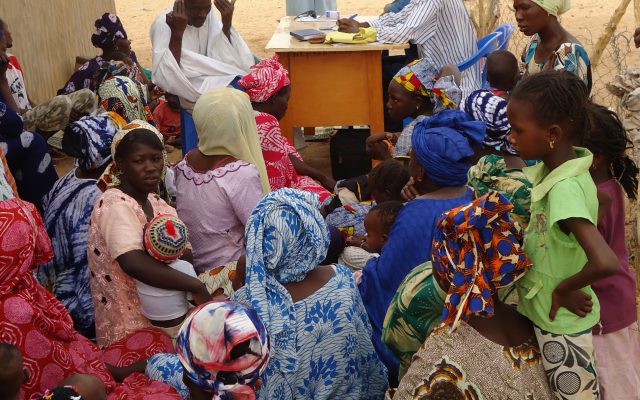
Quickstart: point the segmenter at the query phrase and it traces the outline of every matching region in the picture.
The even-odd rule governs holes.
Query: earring
[[[549,145],[550,149],[554,149],[555,144],[555,140],[554,142],[553,140],[549,142]]]

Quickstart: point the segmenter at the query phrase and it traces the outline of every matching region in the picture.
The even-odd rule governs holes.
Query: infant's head
[[[14,345],[6,343],[0,343],[0,365],[3,365],[0,369],[0,399],[14,400],[18,399],[21,385],[26,382],[28,376],[23,364],[22,355],[18,347]]]
[[[366,241],[368,249],[371,252],[380,253],[384,244],[385,244],[392,226],[403,205],[401,202],[392,200],[377,205],[372,208],[371,209],[365,218],[364,223],[366,231]]]
[[[94,375],[88,374],[73,374],[62,380],[56,388],[47,391],[40,399],[45,400],[107,400],[107,396],[105,387],[102,381]]]
[[[503,50],[497,50],[490,54],[487,59],[487,81],[493,88],[509,91],[514,88],[519,79],[519,75],[518,62],[515,56],[510,52]]]
[[[144,246],[149,255],[159,261],[167,263],[174,261],[181,257],[187,249],[188,239],[188,231],[186,225],[176,216],[169,214],[160,214],[155,217],[145,226],[144,233]]]

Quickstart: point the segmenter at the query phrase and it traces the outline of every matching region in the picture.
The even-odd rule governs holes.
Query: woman
[[[184,322],[177,338],[177,355],[169,354],[159,354],[152,357],[159,362],[151,364],[145,373],[154,379],[166,382],[173,386],[186,398],[197,400],[204,400],[217,399],[255,399],[255,392],[260,386],[259,380],[269,362],[271,350],[271,341],[266,328],[254,309],[235,302],[209,302],[194,310]],[[200,347],[199,343],[206,344]]]
[[[76,373],[86,373],[95,375],[104,383],[111,399],[142,399],[151,397],[161,399],[180,399],[172,388],[159,382],[151,381],[138,372],[144,372],[147,357],[159,352],[172,352],[171,341],[160,332],[152,329],[140,331],[102,351],[92,342],[75,331],[70,317],[63,305],[36,281],[31,270],[38,265],[47,262],[52,256],[51,244],[40,217],[34,206],[19,199],[0,201],[0,254],[0,315],[2,330],[2,341],[17,346],[22,354],[27,381],[22,385],[21,398],[34,399],[48,389],[54,388],[64,377]]]
[[[87,254],[89,223],[95,202],[102,193],[95,184],[111,159],[111,143],[118,129],[107,113],[96,116],[87,116],[68,126],[63,137],[63,152],[76,158],[76,167],[59,179],[44,200],[44,211],[43,218],[54,249],[54,257],[49,263],[41,265],[38,269],[37,278],[68,310],[73,320],[75,329],[88,338],[95,339],[95,318],[89,280]]]
[[[84,88],[89,89],[94,92],[98,89],[93,77],[99,69],[103,61],[109,61],[114,53],[120,52],[131,56],[134,64],[129,77],[143,83],[149,83],[145,75],[142,68],[139,64],[135,53],[131,48],[131,41],[128,39],[127,34],[119,18],[115,14],[105,13],[100,18],[95,21],[96,32],[92,35],[91,40],[93,46],[102,50],[102,54],[90,59],[77,69],[62,89],[58,90],[58,95],[71,93]]]
[[[198,272],[204,272],[237,260],[244,254],[244,240],[245,226],[251,212],[263,195],[269,191],[269,184],[250,103],[246,94],[232,88],[221,88],[209,91],[199,98],[194,109],[193,116],[198,135],[198,147],[190,152],[174,167],[178,215],[188,225],[194,256],[194,266]]]
[[[374,331],[374,345],[390,371],[390,377],[398,377],[398,361],[383,345],[381,339],[383,321],[391,301],[402,281],[413,268],[429,260],[431,253],[430,245],[433,231],[437,217],[446,210],[468,203],[472,200],[472,191],[466,187],[468,171],[471,165],[468,160],[474,153],[474,147],[479,146],[485,135],[485,128],[483,123],[471,120],[464,112],[456,110],[444,110],[417,124],[412,135],[412,154],[409,164],[409,170],[419,196],[405,204],[394,222],[380,257],[369,260],[363,270],[362,279],[358,286]]]
[[[319,195],[321,203],[329,197],[334,188],[336,181],[321,172],[305,163],[296,149],[282,135],[278,121],[284,117],[287,109],[291,89],[287,71],[278,61],[278,56],[274,55],[251,67],[251,72],[242,78],[238,83],[250,97],[256,120],[260,142],[269,178],[271,190],[275,190],[286,187],[314,192]]]
[[[388,99],[386,107],[390,117],[396,121],[403,121],[411,117],[411,122],[404,127],[403,131],[399,134],[378,133],[367,138],[367,146],[389,139],[395,144],[391,151],[385,146],[371,152],[374,159],[383,159],[391,157],[408,161],[411,148],[411,138],[415,126],[428,117],[446,109],[456,109],[461,100],[462,92],[458,86],[460,79],[460,73],[454,65],[448,65],[441,68],[437,67],[431,59],[425,57],[411,63],[400,70],[391,81],[388,88]]]
[[[114,137],[111,148],[112,161],[97,185],[105,191],[95,204],[91,217],[89,234],[88,257],[91,289],[96,320],[96,339],[99,346],[106,346],[125,337],[132,332],[150,326],[150,322],[142,315],[134,279],[157,288],[190,292],[197,304],[210,300],[210,296],[200,281],[171,268],[166,264],[155,260],[144,250],[143,233],[145,224],[158,214],[165,213],[176,215],[176,211],[160,198],[156,193],[164,175],[166,156],[162,142],[162,136],[154,127],[138,119],[123,128]],[[167,321],[168,326],[175,325],[174,321]]]
[[[319,211],[317,196],[311,193],[285,188],[271,193],[261,200],[248,221],[246,271],[244,286],[237,290],[233,297],[236,301],[253,306],[266,325],[272,339],[272,359],[262,377],[263,385],[258,394],[258,399],[373,399],[381,397],[387,385],[386,370],[379,360],[371,343],[371,332],[367,317],[350,271],[341,265],[317,265],[325,258],[329,245],[329,231]],[[241,280],[242,272],[236,276]]]
[[[98,112],[113,112],[119,115],[122,119],[119,123],[123,125],[134,120],[141,120],[155,126],[151,111],[146,101],[143,90],[139,82],[125,76],[115,75],[111,75],[104,80],[97,89],[98,101]]]
[[[522,247],[523,231],[509,219],[508,212],[512,206],[502,195],[492,192],[467,205],[449,211],[439,217],[433,239],[433,266],[435,281],[446,294],[442,314],[443,326],[430,335],[415,356],[407,373],[401,381],[394,399],[421,398],[444,398],[449,399],[478,398],[522,399],[554,399],[548,385],[532,323],[513,308],[500,302],[497,295],[497,289],[510,286],[524,275],[531,265]]]
[[[5,103],[0,100],[0,144],[12,174],[15,178],[20,198],[35,204],[38,209],[42,211],[42,199],[54,185],[58,178],[44,138],[36,133],[24,131],[22,118]]]
[[[589,91],[591,91],[592,83],[592,72],[590,60],[586,50],[573,35],[565,30],[559,22],[558,17],[568,11],[571,5],[570,0],[514,0],[515,17],[520,31],[527,36],[532,36],[531,43],[524,49],[521,59],[523,66],[523,78],[544,70],[566,70],[573,73],[583,80]]]

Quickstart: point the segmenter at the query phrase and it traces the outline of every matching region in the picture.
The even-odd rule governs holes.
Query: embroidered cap
[[[144,246],[148,253],[154,258],[162,262],[171,262],[183,255],[187,248],[188,238],[188,230],[186,225],[176,216],[169,214],[159,214],[150,221],[146,226],[144,232]]]

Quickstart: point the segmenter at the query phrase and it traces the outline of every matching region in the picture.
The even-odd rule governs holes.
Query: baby
[[[18,347],[14,345],[6,343],[0,343],[0,365],[3,365],[0,369],[0,399],[11,400],[18,400],[21,385],[27,381],[28,377],[26,369],[24,368],[22,355]]]
[[[197,277],[193,266],[188,262],[178,259],[187,251],[188,239],[188,231],[186,225],[178,217],[168,214],[160,214],[153,218],[146,226],[144,230],[144,245],[147,253],[157,260],[167,264],[172,268],[191,276]],[[180,327],[190,307],[189,300],[190,294],[183,292],[156,288],[136,280],[137,289],[140,300],[142,314],[155,326],[162,330],[175,341]]]
[[[516,85],[520,78],[520,74],[516,57],[510,52],[503,50],[498,50],[491,53],[487,59],[487,73],[486,78],[491,87],[490,91],[494,94],[508,101],[509,93]]]
[[[379,255],[387,239],[392,226],[403,205],[402,202],[391,200],[377,205],[371,208],[364,220],[364,224],[366,232],[366,237],[350,237],[347,241],[347,246],[344,250],[339,259],[339,263],[348,267],[354,271],[359,271],[365,266],[368,260]]]
[[[70,399],[73,400],[107,400],[107,396],[105,386],[96,376],[89,374],[74,374],[69,376],[60,382],[58,387],[48,391],[39,399],[46,400]]]

